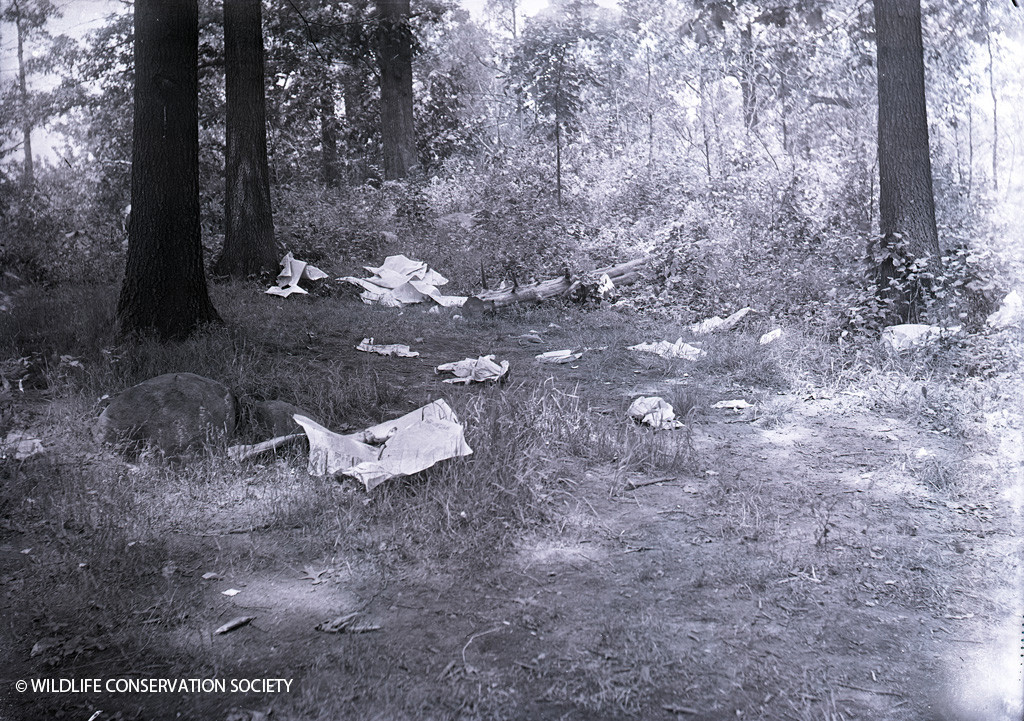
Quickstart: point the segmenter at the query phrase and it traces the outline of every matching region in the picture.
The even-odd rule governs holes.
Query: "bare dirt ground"
[[[22,602],[33,577],[45,574],[46,547],[64,542],[52,526],[5,523],[0,548],[5,618],[0,718],[22,718],[395,719],[856,719],[1009,721],[1022,719],[1020,540],[1020,408],[992,408],[972,421],[977,432],[964,439],[880,407],[865,393],[795,384],[786,389],[760,388],[778,414],[717,410],[700,413],[689,440],[697,462],[688,471],[642,472],[615,461],[567,463],[544,481],[547,517],[481,563],[479,554],[445,559],[402,557],[411,540],[385,565],[372,560],[393,550],[384,536],[365,549],[336,540],[337,552],[313,552],[302,528],[238,527],[237,519],[267,474],[289,472],[297,489],[313,486],[332,503],[358,507],[376,502],[348,486],[305,478],[300,457],[236,467],[234,485],[250,491],[224,495],[220,508],[206,508],[204,532],[178,532],[168,518],[166,545],[153,558],[153,571],[122,592],[154,601],[101,628],[74,628],[72,620],[34,615]],[[111,694],[15,692],[18,678],[288,678],[291,689],[272,693]],[[584,363],[534,372],[569,390],[588,386],[595,413],[619,413],[630,398],[688,382],[646,365],[610,388]],[[432,363],[452,359],[427,343],[421,360],[374,359],[375,368],[413,377]],[[545,348],[522,348],[511,331],[492,349],[520,364]],[[358,611],[357,624],[344,633],[324,633],[317,625]],[[256,617],[249,624],[222,636],[212,630],[238,615]],[[446,509],[452,533],[474,521],[454,506]],[[55,655],[36,645],[48,640],[66,649],[76,638],[81,652]],[[749,388],[703,389],[715,398],[741,397]]]

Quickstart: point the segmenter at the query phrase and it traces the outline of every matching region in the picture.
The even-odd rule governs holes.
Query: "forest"
[[[1024,12],[1015,1],[863,0],[0,0],[0,607],[8,621],[0,631],[0,717],[282,719],[844,719],[1019,720],[1024,712],[1024,670],[1019,663],[1024,485],[1024,301],[1024,135]]]

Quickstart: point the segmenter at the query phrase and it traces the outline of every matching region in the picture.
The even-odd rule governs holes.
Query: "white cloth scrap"
[[[749,313],[754,311],[749,307],[745,307],[723,319],[719,316],[715,316],[696,323],[691,326],[691,332],[698,334],[705,334],[721,330],[729,330],[737,324]]]
[[[435,369],[439,372],[452,372],[456,377],[443,380],[443,382],[457,384],[457,383],[468,384],[472,382],[497,381],[508,373],[510,365],[507,360],[496,363],[492,354],[474,359],[468,358],[461,361],[442,364]]]
[[[641,343],[627,348],[634,351],[653,353],[665,358],[680,358],[686,360],[694,361],[706,355],[705,351],[692,345],[683,342],[681,336],[674,344],[667,341],[659,341],[651,343]]]
[[[386,356],[409,357],[418,357],[420,352],[412,351],[408,345],[394,344],[383,345],[374,343],[374,338],[363,338],[361,342],[355,347],[357,351],[370,352]]]
[[[630,418],[659,430],[670,430],[684,426],[682,422],[676,419],[673,407],[662,398],[656,397],[639,397],[632,402],[627,412]]]

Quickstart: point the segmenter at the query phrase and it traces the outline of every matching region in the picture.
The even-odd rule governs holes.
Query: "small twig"
[[[664,477],[640,482],[634,481],[627,481],[627,489],[632,490],[647,486],[674,480],[679,480],[675,477]]]
[[[844,683],[838,683],[839,686],[850,689],[868,693],[898,697],[902,698],[904,695],[898,692],[866,688]]]
[[[476,634],[473,634],[466,643],[462,650],[462,656],[464,667],[467,663],[465,654],[472,642],[476,639],[483,636],[502,630],[502,625]]]
[[[696,715],[702,712],[698,710],[690,707],[670,704],[662,705],[662,709],[671,713]]]

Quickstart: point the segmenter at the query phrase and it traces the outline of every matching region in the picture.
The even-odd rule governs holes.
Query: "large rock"
[[[293,420],[293,415],[300,415],[316,420],[316,416],[290,403],[278,400],[257,402],[253,407],[253,420],[256,427],[261,434],[271,438],[303,432],[303,428]]]
[[[230,390],[219,382],[191,373],[171,373],[152,378],[122,392],[112,400],[97,421],[95,430],[98,440],[114,443],[128,443],[134,446],[151,443],[160,448],[164,453],[173,454],[204,443],[218,440],[232,433],[236,422],[236,401]]]

